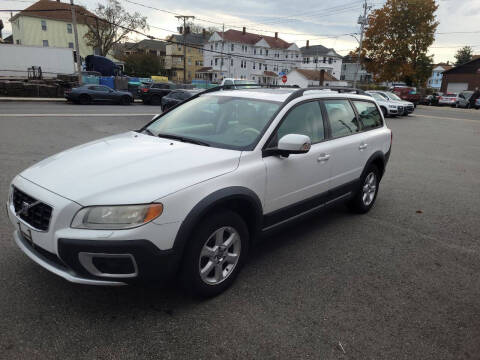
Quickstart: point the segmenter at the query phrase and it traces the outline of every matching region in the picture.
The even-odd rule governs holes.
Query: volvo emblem
[[[17,216],[23,214],[26,216],[28,216],[28,213],[29,209],[36,205],[40,203],[40,201],[36,201],[30,204],[24,201],[23,201],[21,205],[21,209],[16,213]]]

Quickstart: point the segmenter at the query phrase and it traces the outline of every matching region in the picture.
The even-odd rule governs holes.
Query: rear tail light
[[[143,92],[147,92],[148,90],[148,88],[143,88],[142,90]]]

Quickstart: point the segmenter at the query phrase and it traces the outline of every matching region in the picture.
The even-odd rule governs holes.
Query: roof
[[[455,66],[444,63],[439,63],[432,66],[434,67],[432,68],[441,67],[445,70],[444,71],[452,69]]]
[[[206,93],[201,96],[218,96],[246,98],[260,100],[283,102],[295,91],[301,90],[301,88],[250,88],[252,89],[230,90],[225,90]],[[320,97],[325,98],[334,97],[338,97],[339,95],[337,91],[326,89],[318,90],[314,88],[312,89],[306,88],[302,98],[307,97],[311,98]],[[367,96],[348,93],[342,93],[341,96],[351,98],[371,100],[371,97]]]
[[[137,48],[144,49],[152,49],[159,50],[165,52],[167,43],[163,41],[145,39],[136,43],[132,42],[127,42],[123,43],[124,49],[127,50],[132,50]]]
[[[71,5],[63,2],[46,0],[40,0],[13,16],[12,20],[17,18],[19,16],[23,16],[36,17],[46,19],[50,19],[62,21],[71,22],[72,20],[71,9]],[[77,14],[81,15],[85,15],[89,17],[95,17],[95,15],[83,7],[78,5],[74,5]],[[80,15],[76,20],[80,23],[85,22]]]
[[[207,72],[212,70],[212,67],[201,67],[203,68],[198,68],[200,69],[196,70],[197,74],[199,72]]]
[[[278,74],[274,72],[270,71],[264,71],[264,75],[270,77],[278,77]]]
[[[185,40],[187,44],[200,45],[202,45],[207,42],[207,40],[202,34],[190,33],[186,35]],[[169,39],[178,43],[183,43],[184,39],[184,35],[170,35]]]
[[[298,72],[302,75],[309,80],[318,81],[320,81],[320,70],[314,70],[300,69],[299,69],[292,70]],[[330,74],[326,72],[324,74],[324,81],[339,81],[335,77]]]
[[[293,43],[289,43],[282,39],[269,36],[260,35],[236,30],[230,29],[224,32],[217,32],[217,34],[225,40],[232,42],[248,44],[253,45],[257,43],[263,39],[267,42],[270,47],[274,49],[286,49],[290,47]]]
[[[460,73],[472,74],[477,73],[475,74],[480,74],[480,56],[476,58],[472,58],[470,61],[458,66],[452,68],[443,72],[443,74]]]
[[[325,46],[321,45],[312,45],[314,46],[304,47],[300,48],[301,54],[307,56],[324,56],[329,55],[330,52],[334,52],[332,53],[334,54],[329,56],[343,57],[337,53],[336,52],[333,48],[326,48]]]

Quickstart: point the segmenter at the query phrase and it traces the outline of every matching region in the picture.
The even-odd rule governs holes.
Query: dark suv
[[[166,95],[170,93],[175,87],[175,85],[170,83],[153,83],[150,87],[141,89],[139,89],[140,93],[139,95],[142,100],[144,104],[161,105],[161,99]]]

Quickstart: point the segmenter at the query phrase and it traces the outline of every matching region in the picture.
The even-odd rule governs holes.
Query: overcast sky
[[[333,48],[343,56],[357,46],[357,40],[347,34],[359,32],[358,17],[362,11],[363,0],[339,0],[331,1],[305,0],[300,2],[292,0],[244,0],[240,1],[222,0],[132,0],[138,3],[177,13],[196,16],[196,23],[205,27],[214,26],[222,28],[218,23],[225,23],[225,29],[233,28],[240,30],[242,26],[247,26],[247,31],[272,35],[277,30],[280,37],[289,42],[296,42],[299,47],[304,46],[307,39],[313,44],[320,44]],[[437,30],[436,40],[429,51],[434,57],[435,62],[453,61],[456,50],[465,45],[473,46],[474,53],[480,53],[480,0],[437,0],[439,7],[436,15],[440,24]],[[147,8],[127,2],[127,0],[119,0],[131,12],[137,11],[148,18],[148,22],[151,26],[149,31],[151,35],[162,38],[176,30],[179,23],[173,14]],[[23,9],[35,1],[21,0],[0,0],[0,9]],[[99,2],[106,4],[106,0],[76,0],[76,3],[86,6],[89,10],[93,10]],[[0,12],[0,17],[6,25],[5,33],[10,33],[9,14]],[[382,6],[385,0],[367,0],[374,9]],[[168,32],[154,27],[172,30]],[[459,33],[459,32],[476,32],[477,33]],[[138,41],[143,37],[137,36]]]

